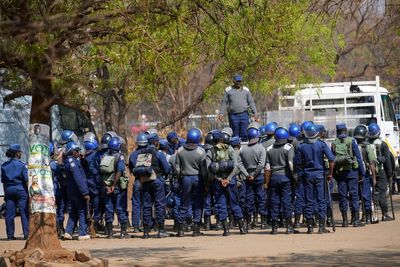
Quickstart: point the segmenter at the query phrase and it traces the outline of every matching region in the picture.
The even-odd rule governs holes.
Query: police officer
[[[85,156],[82,161],[85,172],[87,178],[87,182],[89,190],[91,215],[93,213],[94,227],[97,232],[102,231],[100,221],[101,221],[100,198],[100,192],[102,183],[97,163],[96,154],[98,146],[98,141],[96,140],[96,136],[92,133],[86,133],[84,140],[85,152]]]
[[[28,169],[26,164],[20,160],[22,154],[20,144],[11,144],[9,148],[6,152],[6,156],[11,159],[2,164],[1,169],[1,181],[3,185],[4,193],[4,198],[6,205],[6,213],[5,220],[6,224],[7,240],[15,240],[14,231],[15,233],[15,226],[14,219],[16,215],[16,207],[19,206],[24,239],[28,239],[29,229],[28,197],[27,186],[28,188]]]
[[[67,224],[64,236],[64,239],[68,240],[72,240],[73,232],[79,221],[79,235],[78,240],[84,240],[91,239],[87,232],[88,227],[86,219],[86,215],[87,203],[90,199],[86,176],[80,161],[80,147],[74,142],[69,142],[66,146],[66,152],[67,156],[64,163],[67,177],[67,190],[71,207]]]
[[[172,131],[167,134],[168,147],[167,152],[169,155],[173,155],[179,147],[179,138],[176,132]]]
[[[207,171],[205,176],[202,178],[204,179],[205,191],[204,212],[203,217],[204,215],[204,230],[208,230],[207,231],[211,229],[211,222],[213,195],[214,197],[213,191],[212,182],[213,178],[212,173]],[[214,146],[213,131],[209,131],[205,137],[204,144],[204,149],[206,153]]]
[[[342,123],[336,125],[337,137],[332,144],[332,151],[336,157],[335,162],[335,177],[338,183],[339,199],[339,207],[342,214],[343,221],[342,226],[347,228],[348,224],[347,213],[348,203],[347,205],[348,197],[351,196],[349,200],[351,204],[353,227],[358,227],[362,225],[359,219],[359,203],[358,184],[365,175],[365,171],[362,159],[356,142],[352,137],[348,137],[346,124]]]
[[[281,207],[282,207],[284,217],[286,221],[286,225],[287,229],[285,233],[289,234],[294,233],[292,222],[292,184],[295,184],[297,178],[295,177],[293,160],[294,156],[294,149],[292,145],[287,142],[289,135],[288,131],[282,127],[278,127],[275,131],[274,135],[276,140],[273,146],[268,147],[266,156],[265,175],[266,180],[265,183],[266,187],[270,190],[270,196],[269,198],[272,222],[272,227],[271,234],[278,234],[278,220]]]
[[[258,143],[259,139],[259,131],[255,128],[249,128],[247,131],[247,137],[249,141],[248,145],[242,148],[239,155],[239,167],[242,175],[246,176],[246,184],[247,220],[247,230],[250,226],[254,227],[251,223],[251,218],[256,208],[256,198],[258,205],[258,210],[261,215],[261,228],[264,229],[268,226],[266,221],[268,213],[266,204],[267,198],[266,190],[264,187],[264,177],[263,177],[266,158],[266,150],[262,145]]]
[[[150,229],[153,224],[152,215],[153,214],[152,210],[153,204],[155,208],[156,221],[158,229],[157,237],[160,238],[170,236],[165,231],[164,225],[165,223],[166,208],[165,189],[165,178],[171,170],[169,165],[163,152],[159,151],[155,145],[159,140],[158,135],[153,133],[148,136],[149,145],[145,146],[146,141],[143,136],[137,139],[141,144],[135,152],[130,156],[130,165],[135,178],[140,180],[142,188],[143,208],[143,238],[145,239],[149,238],[149,233]]]
[[[391,153],[387,144],[380,137],[380,130],[379,126],[375,123],[371,123],[368,127],[369,139],[371,144],[375,145],[375,152],[377,160],[376,179],[376,184],[375,189],[378,196],[378,200],[383,214],[382,217],[382,221],[390,221],[394,219],[388,214],[388,197],[386,193],[388,188],[388,182],[394,171],[394,167],[390,159],[391,157]]]
[[[246,140],[246,129],[248,128],[250,116],[253,117],[257,113],[255,104],[253,98],[249,89],[242,84],[243,80],[242,76],[237,74],[233,78],[233,85],[226,88],[224,96],[221,105],[219,117],[218,118],[222,122],[224,113],[226,109],[228,110],[229,124],[233,131],[233,136],[240,136],[241,140]]]
[[[246,192],[246,177],[240,172],[239,165],[236,174],[238,191],[239,205],[242,211],[243,215],[247,214]],[[237,155],[238,159],[238,163],[240,158],[241,142],[241,141],[240,137],[236,136],[231,138],[230,144],[231,146],[234,150]]]
[[[219,131],[214,131],[213,136],[215,144],[207,153],[207,162],[208,170],[214,174],[213,185],[215,195],[216,205],[215,205],[217,214],[219,219],[222,223],[224,231],[223,236],[229,236],[229,228],[227,220],[228,216],[228,205],[230,205],[234,218],[238,222],[240,233],[245,234],[246,232],[243,221],[243,214],[238,202],[238,193],[237,189],[236,176],[238,165],[237,155],[231,146],[223,143],[223,134]]]
[[[190,206],[193,206],[193,219],[194,223],[192,236],[197,236],[201,235],[200,228],[200,224],[202,215],[202,211],[204,203],[204,184],[203,177],[206,173],[205,163],[206,155],[204,149],[199,146],[201,140],[202,134],[200,130],[196,128],[188,130],[186,143],[180,148],[178,150],[175,163],[175,168],[180,181],[180,185],[182,197],[179,209],[178,228],[177,236],[180,237],[184,236],[183,228],[185,223]]]
[[[120,137],[112,137],[107,144],[108,150],[102,157],[100,163],[100,171],[103,175],[103,183],[102,190],[104,197],[105,205],[106,234],[108,238],[113,238],[113,230],[114,212],[116,212],[121,229],[120,238],[129,238],[127,231],[128,224],[127,211],[127,188],[121,188],[121,179],[125,179],[125,161],[124,156],[120,153],[121,145]],[[107,162],[111,162],[109,168],[111,168],[111,173],[105,173],[102,169],[106,164]],[[110,180],[104,179],[105,176],[108,176]]]
[[[314,225],[314,206],[316,200],[317,204],[319,217],[319,229],[318,233],[322,234],[330,231],[325,228],[326,212],[326,196],[325,187],[326,179],[330,180],[332,179],[334,164],[334,156],[327,145],[325,143],[318,139],[319,132],[315,124],[310,124],[305,127],[304,132],[306,137],[303,143],[301,143],[296,151],[295,162],[297,166],[301,166],[304,172],[305,204],[305,214],[307,221],[307,234],[312,234]],[[329,174],[325,179],[324,174],[324,156],[329,160]]]
[[[366,171],[366,174],[361,184],[362,188],[361,196],[362,196],[364,205],[363,209],[363,213],[365,217],[365,223],[368,224],[372,222],[372,193],[371,189],[376,180],[376,168],[375,170],[376,156],[374,150],[375,147],[368,142],[367,138],[367,134],[368,130],[366,125],[358,125],[354,130],[353,135],[357,142],[363,161],[364,167]]]
[[[266,136],[264,139],[260,140],[260,143],[262,143],[265,149],[274,144],[275,140],[274,137],[274,133],[276,129],[278,126],[276,122],[271,122],[264,126],[265,136]]]

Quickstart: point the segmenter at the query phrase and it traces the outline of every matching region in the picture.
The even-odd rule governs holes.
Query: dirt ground
[[[151,238],[147,240],[140,239],[141,234],[135,234],[135,238],[124,240],[116,238],[111,240],[102,238],[86,241],[61,241],[63,247],[73,250],[80,249],[89,249],[94,257],[108,258],[111,266],[224,266],[229,265],[234,266],[289,265],[318,265],[383,266],[400,266],[400,196],[394,196],[395,208],[398,220],[390,222],[381,222],[377,224],[359,228],[345,228],[337,227],[336,233],[306,235],[306,229],[301,229],[301,234],[289,235],[284,234],[285,229],[281,228],[279,235],[271,236],[268,230],[251,230],[248,235],[240,236],[237,229],[233,229],[230,237],[222,237],[222,231],[207,231],[203,237],[192,238],[189,233],[183,238],[174,237],[162,239]],[[0,253],[6,250],[23,248],[24,244],[22,237],[19,217],[16,221],[17,236],[21,240],[11,241],[5,241],[5,226],[4,219],[0,219]],[[340,221],[337,203],[335,203],[336,219],[338,225]],[[167,224],[172,225],[171,220]],[[154,231],[150,235],[155,236]]]

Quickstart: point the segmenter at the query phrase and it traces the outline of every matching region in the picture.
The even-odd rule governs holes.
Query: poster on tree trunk
[[[28,191],[30,199],[30,207],[31,213],[55,213],[55,201],[53,183],[52,173],[50,165],[49,137],[50,129],[49,125],[40,124],[30,124],[29,137],[29,155],[28,166],[29,184]]]

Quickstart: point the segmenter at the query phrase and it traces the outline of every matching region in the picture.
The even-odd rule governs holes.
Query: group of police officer
[[[77,228],[80,241],[88,239],[88,222],[93,221],[96,233],[103,233],[109,238],[114,237],[113,226],[115,213],[120,227],[120,238],[129,238],[128,225],[132,225],[134,233],[143,231],[143,238],[148,238],[151,230],[156,229],[158,238],[173,236],[165,231],[165,218],[173,218],[176,237],[183,237],[187,231],[192,231],[192,236],[200,236],[202,227],[206,230],[214,229],[223,231],[223,236],[228,236],[232,228],[237,226],[241,235],[257,226],[257,217],[261,217],[261,229],[271,228],[271,234],[278,234],[278,227],[286,227],[286,234],[297,233],[302,224],[301,217],[306,224],[307,233],[313,233],[314,227],[318,226],[318,233],[328,233],[326,226],[334,225],[331,197],[334,178],[338,184],[339,206],[343,218],[342,227],[348,227],[348,202],[351,210],[351,224],[356,227],[375,222],[377,218],[373,216],[375,198],[382,212],[382,221],[390,220],[387,194],[389,178],[394,175],[394,164],[387,144],[381,139],[379,126],[375,124],[357,126],[352,137],[348,136],[345,123],[336,125],[337,137],[332,143],[327,143],[325,127],[308,121],[298,125],[293,123],[286,129],[273,122],[263,126],[253,123],[248,126],[246,136],[248,141],[244,146],[229,127],[207,133],[203,144],[201,130],[194,128],[189,130],[185,139],[179,138],[175,132],[170,132],[165,139],[160,139],[156,130],[140,133],[136,139],[137,148],[130,154],[127,163],[121,150],[122,139],[113,132],[106,132],[99,144],[94,133],[85,134],[84,150],[77,144],[75,134],[67,129],[62,134],[62,154],[50,143],[51,164],[57,209],[57,230],[60,237],[70,241]],[[8,239],[14,239],[14,221],[16,205],[20,208],[24,237],[28,236],[28,195],[27,186],[28,178],[26,165],[21,160],[21,147],[15,144],[6,151],[10,159],[1,166],[1,180],[4,186],[6,206],[6,226]],[[135,178],[133,185],[131,224],[127,210],[127,180],[130,172]],[[64,230],[64,213],[70,214]],[[217,224],[211,225],[211,218],[215,214]]]

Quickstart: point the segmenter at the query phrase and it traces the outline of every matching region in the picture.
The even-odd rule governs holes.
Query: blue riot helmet
[[[368,130],[367,126],[362,124],[356,126],[353,133],[353,137],[360,140],[365,140],[367,136]]]
[[[304,121],[301,125],[301,130],[304,131],[305,131],[305,129],[308,125],[313,124],[311,121]]]
[[[218,143],[219,142],[223,141],[223,135],[221,131],[219,130],[215,130],[214,132],[213,130],[213,134],[212,132],[213,136],[214,144]]]
[[[298,124],[292,123],[294,124],[291,124],[288,130],[288,132],[291,137],[299,137],[299,136],[301,132],[301,128]]]
[[[230,145],[233,147],[237,146],[241,144],[241,140],[239,136],[235,136],[231,138]]]
[[[186,143],[195,144],[199,144],[201,140],[202,134],[202,132],[197,128],[193,128],[188,131],[187,136]]]
[[[73,131],[69,130],[63,130],[61,134],[61,142],[59,143],[66,144],[70,142],[77,142],[78,140],[77,136],[76,135]]]
[[[265,126],[261,126],[259,129],[260,136],[263,137],[266,135],[266,130]]]
[[[146,134],[144,133],[139,133],[137,137],[136,138],[136,142],[138,146],[142,147],[146,147],[148,144],[148,138]]]
[[[102,136],[101,141],[100,149],[106,149],[108,148],[108,144],[111,139],[111,138],[119,136],[113,131],[109,131],[107,132]]]
[[[74,151],[80,151],[81,149],[78,144],[74,143],[76,142],[70,141],[72,142],[68,142],[66,146],[66,152],[67,154],[71,154]]]
[[[116,137],[112,137],[108,143],[108,148],[111,149],[118,151],[119,151],[121,147],[121,143],[120,138]]]
[[[205,144],[212,145],[214,144],[213,133],[211,130],[210,133],[209,131],[205,137],[205,141],[204,139]]]
[[[275,130],[274,135],[276,140],[280,140],[287,139],[289,137],[289,133],[286,129],[282,127],[279,127]]]
[[[177,134],[178,133],[171,131],[173,132],[169,132],[167,135],[167,138],[168,142],[177,144],[179,142],[179,138]]]
[[[308,138],[312,139],[313,138],[317,137],[319,133],[319,131],[317,127],[317,126],[312,123],[311,123],[309,124],[308,124],[304,130],[305,137]]]
[[[268,135],[273,135],[277,127],[277,123],[275,122],[271,122],[265,125],[265,134]]]
[[[146,135],[157,134],[158,134],[158,133],[157,129],[153,128],[148,129],[145,133]]]
[[[51,141],[49,144],[49,152],[50,156],[54,155],[54,145]]]
[[[225,144],[229,144],[230,142],[230,140],[233,134],[233,130],[229,127],[226,127],[221,130],[221,131],[223,135],[223,141]]]
[[[250,140],[254,139],[259,138],[259,130],[256,128],[251,128],[253,127],[247,129],[247,136],[248,140]]]
[[[96,140],[97,142],[97,138],[96,135],[92,132],[87,132],[84,136],[84,141],[91,141]]]
[[[94,139],[95,140],[90,140],[84,141],[84,144],[85,150],[89,151],[94,150],[96,150],[98,147],[98,141]]]
[[[369,123],[368,130],[368,134],[369,138],[374,138],[372,139],[379,138],[381,131],[379,125],[375,123],[371,123],[370,125]]]

